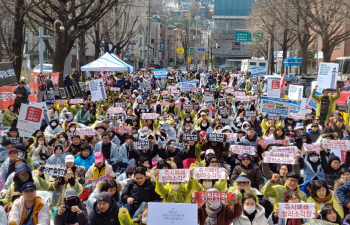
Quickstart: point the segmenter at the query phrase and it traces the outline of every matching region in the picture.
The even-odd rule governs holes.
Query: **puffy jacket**
[[[341,218],[342,220],[344,217],[344,213],[343,209],[339,204],[336,199],[332,196],[331,199],[326,202],[322,203],[317,202],[316,200],[311,197],[310,196],[307,200],[307,203],[315,203],[315,205],[319,213],[324,205],[325,204],[330,203]],[[330,195],[332,195],[331,192]]]
[[[350,204],[350,201],[348,197],[347,196],[349,192],[350,194],[350,182],[347,182],[347,183],[341,186],[337,189],[336,194],[339,200],[343,206],[346,206],[349,202]]]
[[[100,172],[97,167],[96,168],[94,162],[89,168],[86,173],[85,175],[85,179],[95,179],[99,177],[107,175],[107,174],[114,175],[113,169],[111,165],[107,164],[104,165],[104,169],[103,167]]]
[[[234,182],[232,186],[230,188],[229,186],[228,192],[235,193],[237,197],[239,203],[241,204],[242,202],[242,198],[243,196],[240,190],[237,189],[237,182]],[[249,183],[250,195],[251,193],[254,197],[255,196],[256,203],[259,203],[259,198],[258,200],[256,189],[252,188],[251,187],[251,183]],[[229,203],[230,205],[230,202]]]
[[[110,159],[106,159],[109,163],[113,163],[112,162],[116,163],[118,159],[119,152],[118,151],[118,146],[115,144],[111,142],[111,146]],[[96,144],[94,149],[94,153],[97,152],[102,152],[102,141],[101,141]]]
[[[264,225],[268,223],[268,221],[265,216],[265,209],[260,204],[256,204],[256,213],[254,218],[252,222],[250,220],[246,215],[242,212],[241,216],[235,219],[231,225]]]
[[[44,132],[45,135],[44,135],[46,139],[51,139],[51,135],[59,134],[64,131],[62,129],[60,126],[56,126],[53,130],[51,126],[50,126],[51,125],[47,126]],[[58,124],[58,121],[57,122]]]
[[[343,206],[337,195],[337,192],[338,188],[346,184],[346,182],[343,182],[341,178],[340,178],[336,180],[335,179],[334,186],[334,198],[336,199],[340,206]],[[347,193],[346,196],[347,199],[348,197],[349,199],[350,193]]]
[[[12,124],[15,119],[17,119],[17,115],[12,112],[8,109],[7,108],[4,112],[3,119],[2,118],[2,123],[4,127],[11,127]]]
[[[34,224],[50,224],[50,212],[48,207],[46,203],[42,201],[41,197],[36,196],[34,202],[34,204],[32,216]],[[24,221],[26,218],[26,210],[24,210],[25,206],[24,205],[24,200],[22,196],[20,198],[15,201],[13,205],[8,217],[8,224],[11,225],[22,225]]]
[[[246,169],[242,164],[235,167],[233,171],[233,173],[231,177],[232,180],[236,180],[239,175],[243,173],[242,172],[248,177],[251,182],[251,187],[261,190],[264,185],[264,179],[263,174],[260,167],[254,164],[255,163],[250,163],[248,167]]]
[[[43,146],[38,145],[37,148],[34,144],[33,146],[33,153],[32,158],[33,162],[38,162],[42,164],[44,164],[45,163],[47,159],[42,159],[40,155],[42,154],[43,155],[47,156],[48,159],[50,155],[50,152],[47,147],[48,146],[43,145]]]
[[[171,202],[190,203],[190,195],[192,192],[192,186],[193,182],[193,178],[186,182],[186,184],[180,183],[179,189],[175,190],[172,187],[170,182],[165,185],[162,183],[157,179],[156,182],[156,190],[155,188],[156,193],[163,197],[163,202]]]
[[[84,207],[82,210],[82,213],[78,214],[76,214],[77,221],[76,224],[79,225],[86,225],[87,223],[87,211]],[[61,215],[59,215],[56,213],[54,221],[54,225],[70,225],[64,221],[66,220],[67,216],[68,212],[66,211]]]
[[[85,158],[81,155],[75,158],[75,165],[80,166],[84,166],[86,171],[87,170],[88,170],[94,162],[94,156],[91,151],[90,157],[89,155],[87,158]]]
[[[97,202],[96,201],[93,206],[93,210],[90,214],[89,212],[88,221],[88,225],[97,225],[104,224],[106,225],[111,224],[116,225],[120,225],[118,217],[119,208],[113,198],[109,207],[108,211],[103,213],[98,211],[97,204]]]

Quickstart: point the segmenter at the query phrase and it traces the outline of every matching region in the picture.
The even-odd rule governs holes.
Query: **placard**
[[[335,150],[339,150],[346,151],[350,149],[350,140],[332,140],[324,139],[323,138],[322,143],[323,148],[328,149]]]
[[[90,90],[91,94],[92,100],[96,102],[100,100],[104,100],[108,98],[107,97],[105,87],[102,79],[96,79],[94,80],[90,80],[89,83]]]
[[[153,147],[151,142],[149,141],[134,141],[130,143],[130,150],[136,151],[137,150],[151,150],[152,148]]]
[[[331,89],[335,89],[335,85],[337,84],[337,80],[339,65],[338,63],[327,63],[321,62],[319,66],[319,69],[317,78],[317,82],[318,88]]]
[[[41,170],[40,171],[51,176],[65,177],[67,174],[67,165],[63,164],[46,164],[41,166]]]
[[[58,99],[60,100],[56,100],[53,102],[57,105],[60,105],[67,104],[68,100],[62,99]]]
[[[237,91],[235,92],[235,96],[246,96],[246,93],[245,92]]]
[[[198,204],[174,203],[164,203],[148,202],[148,225],[186,225],[184,224],[193,225],[198,225],[198,216],[193,216],[198,214]]]
[[[225,89],[225,93],[229,94],[229,93],[233,94],[234,92],[234,88],[232,87],[228,87]]]
[[[162,182],[184,182],[188,181],[190,176],[189,169],[160,169],[159,172],[159,181]]]
[[[119,134],[130,134],[132,133],[133,127],[129,126],[118,126],[115,128],[115,132]]]
[[[66,93],[64,88],[59,88],[59,93],[61,98],[67,98]]]
[[[318,154],[320,154],[321,148],[319,144],[309,144],[303,143],[304,151],[308,152],[313,151],[314,151]]]
[[[305,115],[306,114],[294,113],[290,113],[290,118],[300,120],[304,119]]]
[[[183,142],[190,141],[195,141],[195,142],[199,140],[198,134],[182,134],[181,139]]]
[[[272,120],[279,121],[280,119],[280,115],[274,114],[268,114],[267,116],[268,120]]]
[[[227,141],[232,141],[236,142],[237,140],[237,133],[222,133],[227,136]]]
[[[153,120],[157,119],[158,115],[157,113],[142,113],[142,119],[145,120]]]
[[[32,105],[29,105],[22,103],[20,108],[20,112],[18,117],[17,126],[16,126],[18,130],[20,136],[25,137],[30,137],[35,131],[40,129],[43,116],[43,109]]]
[[[194,108],[195,107],[191,104],[183,104],[182,106],[183,110],[193,110]]]
[[[167,78],[168,71],[165,69],[161,70],[155,70],[153,71],[154,73],[153,77],[156,78]]]
[[[107,175],[96,178],[97,179],[88,180],[86,185],[91,184],[95,184],[100,181],[106,181],[104,180],[115,179],[113,178],[112,178],[110,174],[107,174]]]
[[[231,114],[231,110],[229,109],[220,109],[219,111],[219,115],[223,115],[221,116],[225,115],[229,115],[228,116]]]
[[[216,92],[218,90],[215,88],[210,88],[210,92]],[[228,88],[229,88],[229,87],[228,86]]]
[[[285,145],[285,140],[276,140],[264,139],[260,139],[259,142],[260,145],[265,144],[280,144]]]
[[[126,108],[126,103],[124,102],[116,102],[114,105],[115,107]],[[123,109],[123,111],[124,111],[124,110]]]
[[[267,97],[279,98],[281,94],[281,88],[280,90],[281,84],[281,80],[279,79],[268,79],[267,84]]]
[[[214,102],[214,97],[213,96],[209,96],[205,95],[207,96],[203,96],[202,102]]]
[[[265,76],[266,74],[266,66],[260,66],[258,67],[252,67],[251,70],[251,76],[254,77],[261,76]]]
[[[13,68],[13,63],[11,62],[1,62],[0,65],[0,87],[14,85],[12,84],[17,84],[17,81],[15,72]]]
[[[267,152],[269,151],[265,152],[264,163],[271,163],[288,164],[294,164],[295,162],[294,155],[289,153],[283,153],[279,152],[275,153],[276,152]]]
[[[192,90],[190,89],[197,86],[197,82],[195,81],[181,81],[180,83],[181,91],[185,92],[188,91],[188,92]]]
[[[299,113],[301,109],[301,102],[291,101],[291,106],[290,113]]]
[[[208,141],[211,142],[222,142],[220,143],[226,142],[226,140],[227,136],[223,134],[213,133],[209,133],[211,134],[207,134]]]
[[[178,149],[181,151],[185,150],[186,148],[187,150],[187,144],[180,143],[173,141],[172,141],[168,144],[168,148],[170,147]]]
[[[274,154],[275,153],[279,152],[284,153],[289,153],[295,155],[299,155],[297,146],[288,146],[284,147],[272,146]]]
[[[155,94],[160,94],[160,91],[158,90],[152,90],[152,94],[157,95]]]
[[[257,96],[237,96],[236,98],[236,102],[238,101],[249,102],[254,100],[255,101],[257,100]]]
[[[223,202],[232,201],[233,199],[233,193],[231,192],[214,192],[202,191],[198,191],[196,201],[199,206],[205,202]]]
[[[82,136],[80,135],[89,136],[94,136],[96,134],[95,129],[91,128],[76,128],[77,135],[78,135]]]
[[[241,154],[247,153],[251,155],[255,155],[255,147],[253,146],[236,145],[235,145],[231,145],[231,151],[236,154],[243,155]]]
[[[317,101],[310,96],[307,101],[307,107],[310,107],[312,109],[317,109]]]
[[[244,111],[244,116],[247,117],[256,117],[257,115],[257,111]]]
[[[303,95],[303,90],[304,86],[296,85],[294,85],[290,84],[289,87],[288,94],[288,98],[292,100],[300,100],[301,102]]]
[[[109,87],[110,91],[114,91],[119,92],[120,91],[120,87]]]
[[[139,104],[138,103],[137,108],[143,110],[148,110],[149,109],[149,105],[147,104]]]
[[[171,92],[168,91],[161,91],[161,95],[167,95]]]
[[[226,179],[226,176],[224,168],[220,167],[194,167],[193,174],[193,178],[196,179]]]
[[[197,92],[197,94],[200,90],[200,88],[198,87],[191,87],[190,90],[192,92]]]
[[[120,107],[111,107],[113,108],[109,108],[108,111],[109,114],[119,114],[124,112],[124,109]]]
[[[290,112],[291,104],[291,100],[287,99],[275,98],[265,97],[261,97],[261,101],[260,106],[261,113],[266,113],[271,114],[269,113],[276,114],[285,116],[289,116]]]
[[[278,203],[279,210],[278,217],[281,218],[315,218],[315,203]]]

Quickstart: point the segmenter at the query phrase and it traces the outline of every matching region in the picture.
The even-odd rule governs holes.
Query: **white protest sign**
[[[187,169],[163,169],[159,170],[159,181],[162,182],[184,182],[189,180],[189,170]]]
[[[303,86],[295,85],[290,84],[289,86],[288,97],[289,99],[294,100],[302,100],[303,94],[303,88],[304,88]]]
[[[30,137],[35,131],[40,129],[41,125],[42,117],[43,113],[43,109],[35,106],[33,105],[29,105],[22,103],[21,105],[20,112],[18,117],[17,128],[19,132],[19,135],[23,137]]]
[[[48,114],[48,110],[47,105],[45,102],[40,102],[42,103],[29,103],[30,105],[31,106],[43,109],[42,113],[42,117],[46,122],[48,125],[50,121],[49,117],[50,118]]]
[[[225,173],[224,168],[214,167],[195,167],[193,173],[193,178],[198,179],[225,179]]]
[[[279,98],[281,93],[280,87],[281,85],[281,80],[273,79],[269,79],[267,83],[267,95],[268,97],[272,97]]]
[[[237,96],[236,99],[236,101],[247,101],[248,102],[252,100],[257,100],[257,96]]]
[[[94,136],[96,133],[95,134],[95,129],[91,128],[76,128],[77,134],[78,135],[90,136]]]
[[[227,141],[235,141],[236,143],[237,139],[237,133],[224,133],[227,137]]]
[[[255,155],[255,148],[254,146],[250,146],[236,145],[231,145],[231,150],[233,153],[243,155],[241,154],[247,153],[251,155]]]
[[[155,120],[158,116],[158,114],[156,113],[142,113],[142,119],[145,120],[145,119],[148,120]]]
[[[83,99],[70,99],[70,104],[81,104],[85,101]]]
[[[308,99],[307,103],[307,107],[315,109],[317,109],[317,101],[310,96]]]
[[[108,109],[108,113],[113,114],[119,114],[124,112],[124,109],[120,107],[113,107]]]
[[[322,143],[323,148],[327,149],[336,150],[340,150],[345,151],[350,150],[350,140],[339,140],[341,141],[333,140],[324,139],[323,138]]]
[[[337,80],[339,64],[335,63],[327,63],[321,62],[319,66],[319,68],[317,80],[317,84],[319,88],[323,88],[328,89],[328,88],[333,89],[335,89],[335,85],[337,84]]]
[[[245,92],[237,91],[235,92],[235,96],[246,96]]]
[[[97,80],[93,80],[89,81],[89,85],[91,94],[92,100],[96,102],[102,99],[102,100],[107,99],[107,97],[104,84],[102,79],[95,79]]]
[[[193,225],[198,225],[198,204],[174,203],[166,203],[148,202],[148,225],[186,225],[184,224]]]
[[[283,153],[289,153],[294,155],[298,155],[299,154],[298,152],[298,148],[295,146],[291,146],[281,147],[273,146],[274,153],[280,152]]]
[[[308,144],[304,143],[303,146],[305,151],[309,151],[307,152],[314,151],[318,153],[316,154],[320,154],[320,151],[321,149],[319,144]]]
[[[294,164],[295,161],[294,156],[294,155],[289,153],[273,152],[266,152],[265,155],[264,159],[264,163],[272,163],[289,164]]]
[[[315,203],[278,203],[279,210],[278,217],[281,218],[315,218]]]
[[[110,91],[120,91],[120,87],[110,87]]]
[[[302,120],[305,116],[305,114],[299,113],[290,113],[290,118],[295,119]]]

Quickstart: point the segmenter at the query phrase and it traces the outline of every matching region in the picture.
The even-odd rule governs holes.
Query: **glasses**
[[[294,183],[298,183],[298,180],[296,179],[289,179],[290,182]]]
[[[218,163],[218,161],[210,161],[210,163]]]

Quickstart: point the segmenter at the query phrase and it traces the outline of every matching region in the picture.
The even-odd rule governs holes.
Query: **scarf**
[[[294,219],[288,219],[287,224],[288,225],[302,225],[302,219],[298,218]]]
[[[329,194],[329,195],[322,199],[320,199],[317,197],[313,197],[313,198],[316,202],[325,204],[325,203],[329,202],[332,198],[332,193]]]
[[[210,209],[208,205],[209,204],[206,204],[206,208],[205,209],[208,216],[207,217],[205,220],[204,225],[215,225],[219,224],[217,222],[217,215],[222,209],[222,204],[220,204],[220,207],[218,209],[214,210]]]

